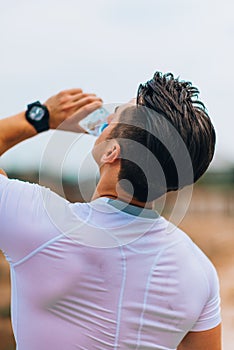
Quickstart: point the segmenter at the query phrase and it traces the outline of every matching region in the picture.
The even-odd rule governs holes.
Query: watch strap
[[[44,105],[41,104],[40,101],[37,101],[27,105],[27,109],[25,115],[26,118],[29,123],[34,127],[38,134],[39,133],[47,130],[50,128],[49,123],[49,113],[48,108]],[[35,120],[30,117],[30,113],[33,107],[40,107],[44,112],[43,118],[39,120]]]

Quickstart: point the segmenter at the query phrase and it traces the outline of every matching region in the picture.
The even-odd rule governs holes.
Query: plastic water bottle
[[[111,114],[103,107],[101,107],[88,115],[86,118],[82,119],[79,123],[82,128],[90,134],[95,136],[99,136],[102,132],[108,125],[107,121],[107,117]]]

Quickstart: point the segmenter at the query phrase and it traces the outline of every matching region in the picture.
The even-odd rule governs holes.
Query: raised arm
[[[84,93],[81,89],[71,89],[69,90],[65,90],[49,98],[44,104],[47,108],[49,113],[49,127],[52,129],[60,128],[59,129],[77,132],[84,132],[79,126],[79,121],[87,115],[102,105],[102,100],[96,96],[97,95]],[[25,111],[7,118],[0,120],[0,155],[15,145],[22,141],[31,137],[35,136],[37,132],[33,125],[29,123],[25,116]]]
[[[36,130],[34,128],[31,124],[29,124],[25,118],[25,112],[22,112],[18,114],[1,120],[0,121],[0,155],[1,155],[10,148],[20,142],[37,134]]]

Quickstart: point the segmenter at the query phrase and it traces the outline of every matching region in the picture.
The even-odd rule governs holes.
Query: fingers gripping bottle
[[[88,115],[86,118],[82,119],[79,123],[82,128],[88,133],[95,136],[99,136],[102,132],[108,125],[107,119],[110,114],[104,107],[101,107]]]

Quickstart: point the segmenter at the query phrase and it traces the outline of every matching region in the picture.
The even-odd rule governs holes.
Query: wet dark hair
[[[198,98],[199,90],[189,82],[181,81],[170,73],[164,75],[157,71],[153,78],[143,85],[139,86],[137,97],[137,105],[125,108],[120,114],[119,122],[112,131],[110,137],[118,139],[121,147],[121,167],[118,178],[122,186],[125,191],[131,192],[136,200],[143,202],[154,200],[167,192],[180,189],[197,181],[204,173],[208,167],[213,157],[215,145],[215,131],[204,105]]]

